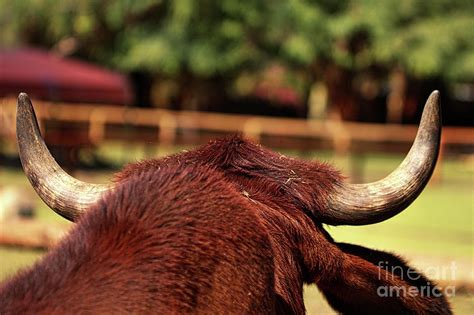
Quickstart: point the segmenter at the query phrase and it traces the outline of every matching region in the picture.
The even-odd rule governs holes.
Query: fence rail
[[[336,150],[341,151],[348,149],[352,141],[360,141],[372,143],[392,142],[411,143],[415,136],[418,126],[406,125],[358,123],[327,120],[312,120],[256,116],[184,111],[173,111],[161,109],[143,109],[118,106],[86,104],[70,104],[35,101],[35,109],[40,125],[47,121],[55,121],[75,123],[84,123],[91,143],[98,144],[107,139],[106,125],[118,125],[156,128],[157,137],[161,143],[173,143],[178,130],[194,130],[227,133],[241,133],[248,137],[258,141],[263,135],[305,138],[327,140],[331,142]],[[0,137],[7,138],[14,138],[15,132],[15,114],[16,99],[0,99]],[[442,137],[442,146],[455,145],[474,146],[474,128],[464,127],[444,127]]]

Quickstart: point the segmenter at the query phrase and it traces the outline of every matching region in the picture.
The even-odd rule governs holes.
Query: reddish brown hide
[[[450,314],[449,305],[444,296],[415,296],[381,297],[376,294],[379,286],[421,287],[434,285],[424,278],[410,282],[401,274],[386,275],[390,266],[401,266],[405,271],[410,267],[393,255],[356,246],[335,243],[317,221],[318,213],[325,211],[326,199],[342,179],[340,174],[328,165],[291,159],[237,137],[212,142],[198,149],[157,160],[152,160],[130,165],[115,176],[116,187],[83,215],[71,233],[39,263],[4,283],[0,289],[0,314],[38,313],[47,314],[74,313],[124,313],[273,314],[301,314],[305,312],[302,294],[303,283],[316,283],[333,307],[342,313],[427,313]],[[386,262],[387,271],[378,268],[378,262]]]

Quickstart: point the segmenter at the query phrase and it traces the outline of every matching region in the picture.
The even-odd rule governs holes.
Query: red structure
[[[43,50],[28,48],[17,48],[19,49],[0,50],[0,96],[12,95],[16,97],[21,92],[26,92],[33,97],[46,100],[68,102],[102,103],[127,105],[132,103],[132,91],[126,76],[111,71],[86,62],[68,58],[63,58]]]

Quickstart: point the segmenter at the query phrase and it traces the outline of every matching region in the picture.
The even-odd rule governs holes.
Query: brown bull
[[[438,93],[434,92],[427,101],[418,133],[412,148],[401,165],[386,178],[370,184],[348,184],[338,171],[325,164],[294,159],[271,151],[239,137],[213,141],[195,150],[163,158],[130,165],[115,176],[113,185],[94,185],[79,181],[66,174],[51,157],[40,135],[32,106],[26,94],[19,94],[17,128],[20,155],[25,172],[41,198],[57,213],[77,223],[68,236],[33,267],[21,272],[0,286],[0,314],[44,313],[150,313],[163,314],[188,313],[211,314],[301,314],[305,312],[302,292],[304,283],[316,284],[334,309],[344,313],[373,314],[424,313],[451,314],[449,303],[434,284],[394,255],[353,245],[336,243],[321,225],[360,225],[381,222],[404,210],[421,192],[431,176],[438,155],[441,125]],[[382,296],[378,288],[394,287],[403,289],[401,294]],[[412,294],[418,288],[421,294]]]

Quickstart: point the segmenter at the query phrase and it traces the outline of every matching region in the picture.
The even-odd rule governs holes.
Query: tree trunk
[[[327,84],[329,103],[329,117],[345,120],[351,120],[353,121],[359,119],[356,104],[356,96],[352,86],[353,78],[353,74],[351,71],[343,69],[335,65],[329,65],[324,72],[324,78]]]
[[[389,94],[387,98],[387,122],[392,123],[402,123],[403,117],[404,108],[406,100],[406,94],[407,80],[405,72],[401,69],[394,69],[390,75],[389,83],[390,89]]]

